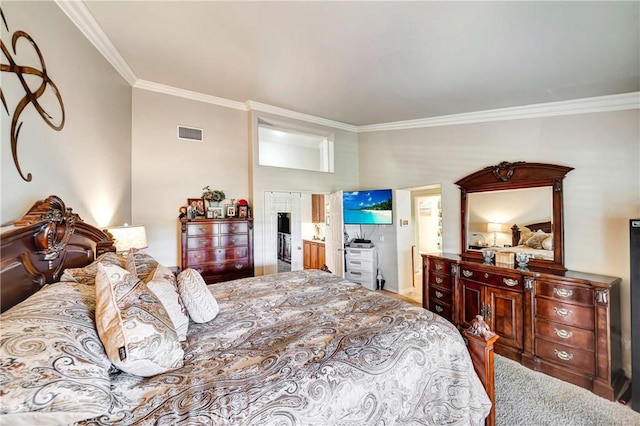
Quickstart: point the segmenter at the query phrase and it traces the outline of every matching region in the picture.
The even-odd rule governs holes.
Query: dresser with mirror
[[[622,368],[620,310],[620,278],[567,270],[564,265],[563,179],[573,168],[558,165],[520,162],[514,163],[504,162],[472,173],[456,182],[461,192],[461,253],[423,254],[423,307],[441,315],[459,327],[467,327],[479,311],[500,338],[495,344],[495,352],[530,368],[578,385],[610,400],[616,399],[626,379]]]

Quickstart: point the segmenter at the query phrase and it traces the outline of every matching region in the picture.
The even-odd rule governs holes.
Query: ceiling
[[[238,102],[251,101],[357,126],[436,117],[479,111],[640,91],[640,2],[361,2],[329,2],[99,1],[85,1],[85,6],[138,79]]]

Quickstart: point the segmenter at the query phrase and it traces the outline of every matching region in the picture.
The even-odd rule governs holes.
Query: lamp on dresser
[[[122,226],[115,226],[106,228],[113,238],[115,242],[116,251],[125,255],[133,248],[140,249],[148,247],[146,229],[144,225],[131,225],[125,224]]]

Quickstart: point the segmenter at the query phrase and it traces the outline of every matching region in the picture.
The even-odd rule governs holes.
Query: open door
[[[325,249],[326,263],[329,270],[340,277],[344,277],[344,232],[342,195],[342,191],[329,194],[326,200],[328,199],[325,217],[326,224],[325,241]]]

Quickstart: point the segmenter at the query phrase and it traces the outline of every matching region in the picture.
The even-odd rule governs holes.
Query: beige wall
[[[87,222],[103,227],[113,221],[122,222],[130,220],[131,210],[131,143],[131,88],[126,82],[68,19],[54,2],[24,2],[2,1],[2,7],[9,29],[8,33],[2,24],[2,41],[10,48],[12,34],[17,30],[24,30],[34,39],[43,55],[48,75],[58,88],[64,104],[66,123],[60,132],[50,128],[30,104],[18,119],[23,122],[18,141],[18,158],[24,174],[32,173],[32,182],[26,182],[19,175],[12,159],[10,137],[11,117],[1,107],[1,209],[0,224],[10,222],[22,216],[35,201],[53,194],[57,195]],[[11,115],[25,92],[14,73],[2,72],[1,87]],[[20,40],[13,58],[18,65],[40,66],[32,47],[24,40]],[[39,101],[58,124],[62,111],[49,86]],[[33,89],[41,83],[39,78],[27,77]]]
[[[255,244],[254,259],[257,275],[262,275],[264,246],[264,240],[263,235],[265,226],[264,209],[264,191],[290,191],[306,193],[329,193],[344,189],[356,189],[358,184],[358,139],[356,133],[286,118],[259,112],[252,112],[250,116],[251,148],[252,202],[254,210],[254,240]],[[257,135],[257,121],[259,117],[286,123],[290,126],[306,129],[317,134],[325,135],[333,138],[334,144],[334,173],[327,173],[262,166],[258,166]]]
[[[446,252],[460,253],[460,192],[454,182],[468,174],[481,168],[504,161],[548,162],[575,167],[564,180],[565,235],[565,264],[568,269],[617,276],[623,279],[621,290],[624,361],[625,370],[630,373],[630,315],[628,218],[640,217],[640,122],[638,110],[589,114],[405,130],[363,133],[359,134],[360,185],[367,187],[381,187],[406,188],[442,183],[443,231],[443,247]]]
[[[133,97],[132,166],[132,222],[146,225],[149,246],[146,251],[167,266],[180,265],[179,254],[179,228],[177,219],[180,207],[186,204],[187,198],[201,198],[203,186],[209,185],[211,189],[219,189],[225,191],[226,199],[223,204],[231,199],[249,199],[249,179],[247,121],[247,112],[144,90],[134,89]],[[193,126],[204,129],[204,142],[178,140],[177,136],[177,125]]]

